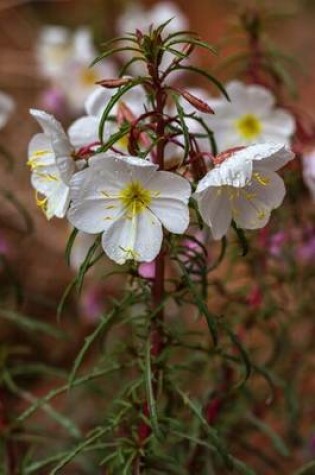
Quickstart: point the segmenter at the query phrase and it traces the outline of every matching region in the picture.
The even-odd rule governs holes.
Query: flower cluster
[[[120,128],[119,117],[129,117],[131,123],[138,116],[145,113],[146,92],[140,85],[127,92],[124,102],[118,102],[112,110],[114,120],[106,123],[101,142],[99,135],[99,123],[105,107],[111,99],[111,93],[99,86],[86,101],[86,115],[75,121],[66,133],[59,122],[52,116],[42,111],[32,110],[32,114],[44,131],[34,136],[30,143],[28,163],[32,170],[32,184],[37,194],[37,202],[49,219],[54,216],[61,218],[65,216],[78,230],[93,235],[102,234],[102,248],[110,258],[121,265],[128,260],[150,262],[159,254],[163,240],[163,233],[184,234],[190,222],[189,203],[190,198],[196,201],[202,219],[210,228],[214,239],[220,239],[227,233],[232,220],[240,227],[246,229],[256,229],[265,226],[272,210],[280,206],[285,194],[284,182],[276,172],[295,156],[287,146],[293,128],[290,115],[275,108],[274,115],[278,121],[281,114],[284,119],[284,126],[275,128],[272,137],[277,139],[277,143],[268,141],[248,146],[238,142],[239,147],[226,150],[214,157],[211,169],[197,182],[182,158],[172,170],[159,169],[152,154],[143,155],[140,148],[137,154],[130,154],[130,136],[123,136],[104,153],[102,147]],[[272,116],[273,101],[263,88],[237,84],[246,99],[247,108],[238,100],[238,109],[249,116],[252,110],[261,118],[261,129],[267,134],[264,117]],[[231,120],[226,110],[220,129],[238,120],[233,109]],[[224,108],[219,99],[208,101],[214,109],[219,111],[216,124]],[[173,145],[173,153],[183,154],[182,143],[178,139]],[[188,103],[185,113],[190,114],[192,105]],[[258,104],[262,109],[258,115]],[[196,190],[192,195],[192,185]],[[196,97],[189,93],[188,98]],[[230,135],[227,131],[222,137]],[[168,158],[166,153],[166,167]]]

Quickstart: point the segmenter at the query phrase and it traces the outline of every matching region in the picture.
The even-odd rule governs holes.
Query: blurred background
[[[105,283],[100,279],[102,268],[88,277],[81,297],[71,295],[60,323],[56,322],[56,308],[77,267],[75,261],[69,268],[64,253],[70,230],[65,221],[54,219],[49,222],[36,206],[29,171],[26,165],[28,143],[38,128],[28,112],[30,108],[42,108],[54,114],[66,127],[83,113],[84,100],[91,85],[99,78],[88,72],[89,63],[102,49],[101,44],[119,34],[125,25],[127,29],[141,24],[143,11],[150,12],[158,2],[149,0],[141,2],[113,0],[0,0],[0,91],[10,96],[15,103],[13,112],[0,132],[1,158],[0,195],[0,361],[3,371],[0,407],[2,428],[6,426],[8,418],[17,413],[31,401],[28,392],[41,396],[55,385],[54,374],[48,381],[37,374],[20,376],[21,390],[9,384],[5,377],[7,370],[29,364],[53,365],[61,371],[68,370],[83,341],[112,297],[120,294],[120,279]],[[233,312],[242,304],[247,317],[246,342],[263,356],[270,346],[269,339],[280,321],[284,339],[272,343],[276,356],[276,369],[284,380],[293,379],[286,396],[280,395],[270,410],[255,407],[263,419],[285,435],[291,455],[284,457],[274,454],[264,436],[248,434],[254,447],[251,452],[246,444],[234,447],[240,457],[252,464],[259,474],[287,475],[315,457],[314,367],[315,363],[314,289],[315,236],[314,205],[311,194],[303,181],[301,156],[311,152],[315,146],[315,137],[311,136],[289,173],[288,181],[292,187],[281,214],[271,224],[272,243],[263,241],[263,236],[254,244],[251,256],[240,265],[234,265],[233,254],[214,277],[210,305],[217,312]],[[195,62],[213,72],[223,83],[239,74],[232,64],[223,68],[225,59],[239,49],[233,38],[240,12],[247,6],[258,5],[276,17],[268,25],[267,31],[271,42],[294,59],[288,67],[294,84],[286,100],[308,114],[310,125],[315,119],[315,2],[311,0],[293,0],[252,2],[225,0],[173,0],[172,6],[181,22],[218,49],[217,56],[201,50],[195,54]],[[260,258],[267,251],[270,258],[265,276],[269,286],[266,293],[253,284],[252,268],[260,275]],[[81,414],[68,407],[74,418],[86,424],[93,410],[89,407]],[[99,73],[112,77],[120,61],[118,57],[117,64],[109,61]],[[61,330],[72,337],[55,341],[53,333]],[[268,454],[265,459],[256,452],[261,444],[266,446]],[[73,58],[66,67],[64,60],[69,49]],[[203,82],[197,83],[188,77],[190,86],[204,86]],[[74,74],[80,75],[83,85],[75,83]],[[289,317],[285,317],[279,308],[287,308]],[[262,320],[269,330],[262,329]],[[42,322],[52,327],[41,327]],[[47,26],[56,27],[48,32]]]

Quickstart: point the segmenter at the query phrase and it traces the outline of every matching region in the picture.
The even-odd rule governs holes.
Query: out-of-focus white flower
[[[81,147],[85,145],[94,143],[99,141],[99,126],[101,117],[110,100],[116,91],[109,89],[105,89],[101,87],[97,87],[89,96],[85,102],[85,109],[86,115],[76,120],[70,127],[68,131],[71,141],[76,147]],[[140,86],[135,86],[122,97],[123,102],[126,104],[132,113],[136,117],[145,112],[144,106],[146,98],[144,89]],[[104,129],[104,134],[103,141],[105,141],[110,135],[118,130],[116,122],[107,122]],[[123,138],[115,146],[121,149],[125,152],[127,148]],[[119,103],[116,103],[111,112],[111,115],[117,115]]]
[[[37,205],[41,207],[48,220],[54,216],[61,218],[65,216],[69,206],[70,196],[69,181],[75,171],[75,164],[72,156],[73,152],[73,148],[60,123],[52,116],[43,111],[31,109],[30,113],[37,121],[43,130],[43,133],[36,134],[31,140],[28,151],[28,164],[32,169],[31,183],[37,193]],[[39,193],[43,198],[38,197]]]
[[[164,36],[188,29],[188,21],[186,17],[176,4],[166,1],[155,4],[151,9],[145,9],[138,4],[130,3],[130,5],[120,17],[117,22],[117,29],[119,34],[123,36],[127,33],[135,33],[136,30],[147,32],[150,25],[157,27],[171,19],[173,20],[164,28],[163,32]],[[141,75],[144,67],[142,62],[136,62],[130,66],[130,70],[136,75]],[[165,51],[160,69],[164,70],[170,63],[170,61],[175,57],[170,53]],[[127,59],[128,55],[124,54]]]
[[[313,150],[308,153],[307,153],[302,156],[303,176],[304,181],[307,186],[309,190],[313,200],[315,201],[315,149],[313,149]]]
[[[56,26],[43,28],[39,40],[37,50],[37,56],[42,74],[51,81],[52,85],[63,93],[68,105],[73,113],[77,113],[82,111],[84,103],[89,94],[93,91],[96,86],[96,82],[107,77],[116,77],[116,69],[111,61],[107,60],[103,60],[92,67],[89,66],[98,54],[94,46],[91,31],[87,28],[80,28],[72,34],[68,29]]]
[[[275,172],[293,158],[294,154],[282,144],[260,144],[247,147],[237,151],[231,151],[224,161],[215,166],[198,184],[194,197],[196,198],[201,216],[211,229],[214,239],[220,239],[226,234],[233,218],[239,227],[247,229],[255,229],[264,227],[268,222],[272,210],[280,206],[285,196],[285,188],[282,178]]]
[[[64,66],[71,56],[72,46],[72,40],[70,31],[66,28],[61,26],[55,26],[51,25],[43,27],[40,33],[36,47],[36,55],[40,71],[45,77],[53,81],[57,80],[61,75]]]
[[[6,124],[15,107],[14,102],[10,96],[2,92],[0,92],[0,129],[4,127]]]
[[[216,114],[208,117],[208,125],[214,132],[219,151],[238,146],[245,146],[257,143],[273,142],[289,145],[291,137],[295,130],[295,122],[293,116],[288,112],[282,109],[275,107],[275,98],[269,90],[259,85],[246,85],[238,81],[233,81],[227,84],[225,88],[232,102],[228,102],[224,97],[213,100],[210,104]]]
[[[102,246],[107,255],[117,263],[122,264],[131,259],[138,261],[150,262],[156,257],[161,248],[163,236],[162,225],[170,232],[180,234],[186,230],[189,222],[189,215],[188,202],[191,192],[191,187],[187,180],[170,172],[158,171],[157,166],[137,157],[122,157],[100,154],[90,159],[88,168],[75,174],[70,182],[72,203],[68,215],[69,221],[78,229],[88,233],[102,233]]]

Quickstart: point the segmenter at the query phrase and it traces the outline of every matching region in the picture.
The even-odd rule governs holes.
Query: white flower
[[[68,215],[69,221],[79,230],[89,233],[102,233],[102,246],[107,255],[121,265],[130,259],[148,262],[152,261],[160,251],[163,237],[162,225],[170,232],[180,234],[186,230],[189,222],[189,215],[188,202],[191,192],[190,185],[187,180],[172,173],[164,171],[158,171],[157,166],[137,157],[122,157],[101,154],[90,159],[88,168],[75,174],[70,182],[72,203]]]
[[[43,133],[36,134],[31,140],[28,151],[28,164],[32,169],[31,183],[38,194],[45,196],[41,199],[37,194],[37,203],[43,210],[48,220],[54,216],[61,218],[65,216],[69,206],[69,182],[71,177],[75,171],[75,164],[72,156],[73,152],[73,148],[60,123],[52,116],[42,111],[33,109],[29,111],[43,129]]]
[[[49,25],[43,27],[40,33],[36,46],[36,51],[35,51],[40,71],[45,77],[53,81],[57,80],[61,75],[64,66],[71,56],[72,42],[70,31],[66,27]]]
[[[295,130],[295,122],[293,116],[285,110],[275,107],[275,99],[269,90],[259,85],[246,85],[236,81],[232,81],[225,86],[226,90],[232,102],[228,102],[224,97],[214,100],[210,104],[216,114],[208,117],[208,126],[214,131],[217,144],[220,151],[237,146],[245,146],[257,143],[271,142],[289,145],[291,137]]]
[[[0,92],[0,129],[4,127],[6,124],[8,120],[14,109],[14,103],[10,96],[4,93]]]
[[[313,200],[315,201],[315,149],[313,149],[313,150],[306,154],[302,155],[303,177],[304,181],[307,186],[309,190]]]
[[[76,120],[70,127],[68,131],[71,141],[75,147],[81,147],[85,145],[94,143],[99,141],[99,126],[101,117],[108,103],[116,91],[100,87],[96,87],[86,100],[84,105],[86,115]],[[127,106],[136,117],[145,112],[144,108],[146,97],[144,89],[140,86],[135,86],[123,96],[121,100],[126,103]],[[118,130],[116,122],[110,123],[109,121],[105,124],[103,142],[112,134]],[[122,139],[114,147],[122,148],[125,152],[127,149],[126,140]],[[110,115],[116,115],[119,107],[119,102],[114,105]]]
[[[116,69],[111,61],[107,60],[103,60],[92,67],[90,67],[91,62],[96,58],[98,54],[94,46],[91,31],[86,28],[80,28],[72,34],[66,28],[57,26],[44,27],[39,39],[37,50],[37,55],[40,69],[44,76],[51,80],[53,86],[61,90],[71,110],[75,114],[82,111],[84,103],[89,94],[96,88],[96,82],[107,77],[114,77],[116,74]]]
[[[233,218],[239,227],[247,229],[255,229],[264,227],[269,220],[271,211],[281,205],[285,194],[285,188],[282,178],[274,172],[283,166],[294,157],[294,153],[281,144],[259,144],[247,147],[237,151],[231,151],[230,155],[220,164],[216,165],[199,183],[194,196],[197,201],[200,213],[204,221],[211,229],[214,239],[219,239],[226,234]]]

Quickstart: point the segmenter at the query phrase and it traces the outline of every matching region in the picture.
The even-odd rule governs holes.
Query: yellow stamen
[[[256,180],[259,184],[263,186],[267,186],[270,182],[270,179],[264,176],[257,172],[254,172],[252,176],[254,180]]]
[[[142,212],[147,208],[148,208],[151,202],[154,195],[148,190],[143,187],[138,181],[134,181],[129,183],[120,193],[119,197],[128,214],[132,214],[130,215],[133,216]]]
[[[252,114],[246,114],[239,119],[235,121],[235,125],[238,131],[242,137],[243,138],[247,140],[251,140],[256,138],[260,135],[262,128],[261,122],[258,117]]]

